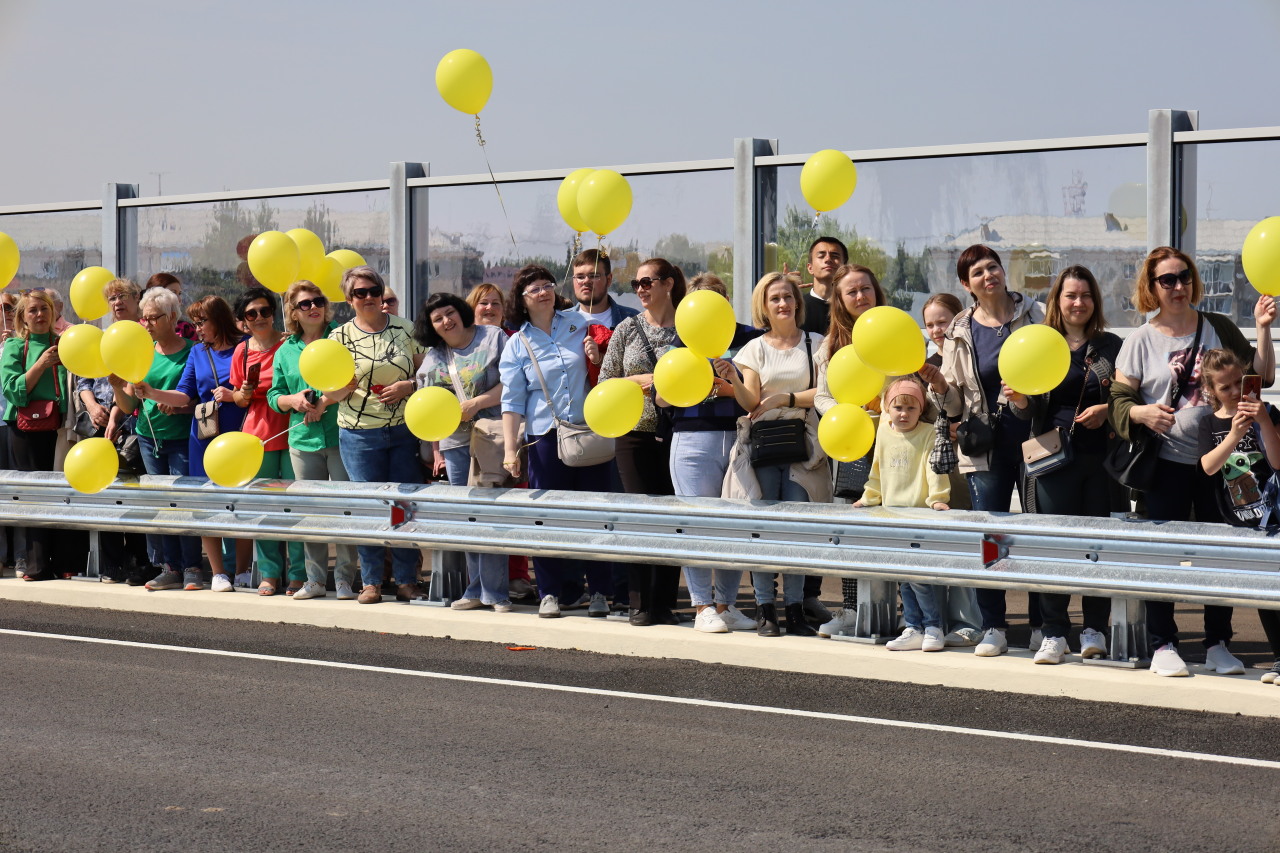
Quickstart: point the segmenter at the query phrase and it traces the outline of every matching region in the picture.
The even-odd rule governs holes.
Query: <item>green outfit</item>
[[[259,574],[263,578],[278,579],[283,575],[284,565],[282,546],[287,549],[288,561],[288,581],[303,581],[307,580],[304,549],[302,542],[287,542],[259,539],[255,544]],[[257,477],[273,479],[295,479],[289,451],[285,450],[265,451]]]
[[[187,441],[191,430],[192,414],[163,414],[155,400],[142,400],[137,423],[137,433],[159,441],[174,440]],[[181,339],[183,346],[178,352],[168,355],[155,351],[151,366],[143,381],[156,390],[172,390],[176,388],[183,372],[193,343],[186,339]]]
[[[279,396],[296,394],[310,388],[299,372],[299,359],[305,346],[300,335],[295,334],[285,340],[275,354],[272,384],[267,392],[267,402],[275,411],[284,412],[278,404]],[[307,424],[303,423],[305,414],[296,410],[290,412],[289,446],[294,449],[312,452],[338,446],[338,405],[329,405],[318,422]],[[321,336],[326,337],[337,326],[331,323]]]
[[[66,369],[60,366],[52,371],[46,370],[32,389],[27,391],[25,373],[50,346],[54,336],[47,333],[30,335],[28,342],[17,336],[5,341],[0,361],[0,388],[9,404],[6,419],[11,422],[17,418],[17,409],[37,400],[58,400],[63,413],[70,406],[64,395],[57,394],[57,387],[65,388],[67,378]],[[29,346],[24,364],[23,356],[24,342]]]

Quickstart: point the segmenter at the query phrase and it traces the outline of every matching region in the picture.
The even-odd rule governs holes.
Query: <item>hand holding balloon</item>
[[[1270,328],[1276,319],[1277,311],[1276,301],[1272,296],[1266,295],[1261,295],[1257,301],[1254,308],[1254,315],[1256,325],[1262,328]]]

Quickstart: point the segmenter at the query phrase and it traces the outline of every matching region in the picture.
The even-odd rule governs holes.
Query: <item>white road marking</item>
[[[0,629],[1,634],[184,653],[304,665],[489,685],[608,697],[834,721],[1072,747],[1280,770],[1280,761],[1276,761],[1057,737],[821,712],[700,699],[474,676],[220,650],[6,629]]]

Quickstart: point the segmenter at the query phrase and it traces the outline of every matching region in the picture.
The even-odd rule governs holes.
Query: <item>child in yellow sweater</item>
[[[929,507],[941,511],[949,509],[950,486],[948,476],[933,473],[929,464],[929,455],[935,440],[934,426],[920,421],[926,405],[923,386],[914,378],[903,378],[892,383],[885,394],[872,464],[863,496],[854,506]],[[940,612],[931,585],[902,582],[900,589],[906,626],[902,634],[885,645],[890,650],[941,651],[945,645]]]

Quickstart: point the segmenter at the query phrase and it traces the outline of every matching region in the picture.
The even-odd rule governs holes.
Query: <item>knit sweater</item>
[[[877,433],[871,469],[861,501],[864,506],[913,507],[931,507],[936,503],[947,503],[950,496],[950,483],[948,476],[935,474],[929,464],[929,455],[935,440],[935,430],[932,424],[921,421],[909,432],[899,432],[893,429],[888,418],[882,416]]]

